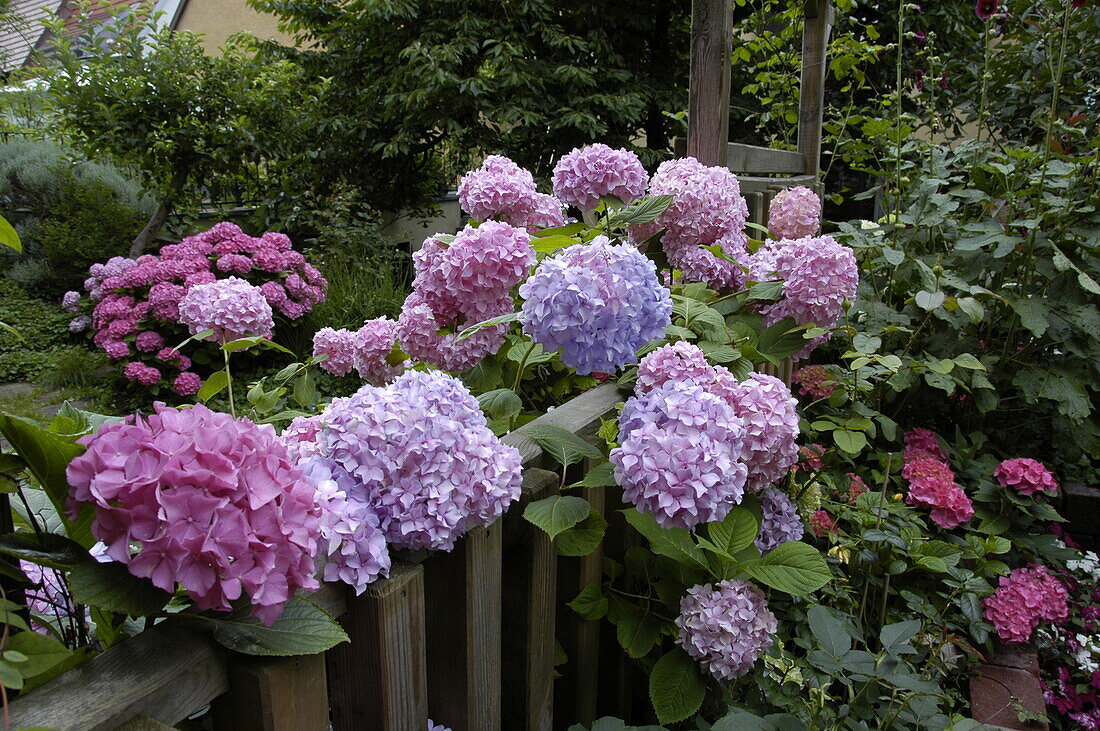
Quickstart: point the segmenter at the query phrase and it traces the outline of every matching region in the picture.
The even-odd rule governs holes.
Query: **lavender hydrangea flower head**
[[[548,352],[561,350],[561,361],[583,376],[595,371],[614,372],[633,361],[637,350],[654,338],[662,337],[671,320],[672,305],[670,292],[659,281],[654,263],[629,244],[612,245],[605,236],[597,236],[589,244],[572,246],[543,261],[534,274],[518,290],[524,300],[521,319],[524,331]]]
[[[669,263],[681,270],[686,281],[705,283],[709,287],[720,292],[726,292],[742,289],[747,279],[743,266],[748,266],[749,256],[747,247],[748,239],[744,232],[731,233],[725,234],[713,242],[702,242],[702,244],[719,246],[727,258],[720,257],[693,239],[674,236],[666,233],[662,241]]]
[[[513,218],[512,222],[515,226],[524,228],[530,233],[543,229],[563,226],[566,222],[562,202],[553,196],[548,194],[536,193],[528,210],[523,214]]]
[[[519,494],[521,476],[519,451],[500,442],[489,429],[476,400],[459,380],[442,372],[407,371],[386,387],[365,386],[349,398],[335,400],[323,415],[324,427],[317,439],[319,456],[327,461],[332,478],[351,498],[370,504],[378,516],[380,528],[390,544],[409,549],[451,550],[456,540],[472,527],[491,524]]]
[[[680,614],[674,622],[680,630],[676,642],[705,669],[721,682],[731,681],[748,673],[754,663],[773,643],[773,636],[777,629],[776,617],[769,610],[763,593],[749,582],[729,579],[713,587],[709,584],[692,587],[681,601]]]
[[[346,329],[337,330],[327,326],[316,332],[313,339],[313,357],[324,355],[328,357],[319,363],[321,369],[333,375],[341,376],[348,375],[354,366],[355,333]]]
[[[507,328],[503,325],[484,327],[469,337],[459,340],[457,335],[467,327],[477,324],[478,320],[461,321],[455,325],[453,333],[440,334],[440,330],[449,324],[446,320],[441,320],[415,291],[406,300],[395,326],[395,336],[403,351],[413,358],[451,372],[460,373],[472,367],[486,357],[496,352],[502,346]],[[512,310],[512,298],[506,292],[498,307],[489,317],[494,317],[506,314]]]
[[[749,473],[746,489],[755,492],[784,477],[798,459],[798,446],[796,442],[800,432],[796,401],[785,384],[777,378],[765,374],[751,373],[746,381],[740,382],[724,368],[719,366],[718,392],[724,396],[744,423],[745,431],[743,458],[747,464]]]
[[[763,555],[785,542],[799,540],[803,537],[805,529],[799,515],[798,507],[787,494],[776,488],[765,488],[759,495],[762,511],[762,519],[759,532],[754,543]]]
[[[819,228],[822,208],[821,200],[814,191],[803,186],[798,186],[777,192],[770,204],[768,224],[769,231],[777,239],[796,239],[814,236]]]
[[[272,310],[261,289],[239,278],[230,277],[206,284],[196,285],[185,293],[179,303],[179,321],[188,327],[192,335],[208,329],[214,330],[211,337],[221,343],[252,336],[270,338],[274,326]]]
[[[74,318],[69,322],[68,327],[69,331],[73,333],[78,333],[86,331],[92,325],[92,317],[85,315],[81,315]]]
[[[394,348],[396,339],[396,322],[385,317],[368,320],[355,334],[354,355],[354,367],[361,378],[372,385],[380,386],[396,378],[405,368],[403,364],[392,365],[388,360]]]
[[[75,291],[67,291],[63,296],[61,306],[67,312],[74,314],[79,311],[81,296],[79,292]]]
[[[639,364],[637,380],[635,386],[637,393],[642,394],[671,381],[691,381],[701,385],[711,382],[714,378],[714,370],[699,347],[686,341],[679,341],[661,347],[646,355]]]
[[[623,487],[623,497],[641,512],[651,512],[660,526],[692,528],[697,525],[723,519],[743,497],[747,469],[740,459],[743,436],[743,424],[727,403],[694,383],[671,382],[627,400],[619,421],[619,445],[610,455],[617,483]]]
[[[626,204],[644,195],[648,180],[648,175],[636,154],[624,149],[615,149],[603,144],[597,143],[581,148],[577,148],[560,159],[554,169],[552,179],[554,194],[561,201],[585,211],[594,209],[605,195],[614,196]]]
[[[751,256],[749,265],[753,279],[763,281],[777,276],[783,280],[784,297],[780,301],[764,305],[759,310],[767,327],[786,317],[792,317],[799,325],[812,324],[822,327],[833,327],[843,315],[843,303],[855,297],[859,276],[857,264],[852,250],[836,242],[831,236],[770,242]],[[793,361],[804,358],[819,344],[828,339],[829,334],[813,340],[804,348],[792,356]]]
[[[673,195],[673,202],[654,222],[633,227],[631,234],[634,241],[643,241],[662,229],[667,229],[666,237],[683,243],[712,244],[725,236],[743,232],[748,215],[747,203],[741,193],[736,176],[726,168],[705,166],[695,159],[690,157],[666,161],[660,165],[650,182],[648,195]]]
[[[476,220],[481,221],[498,218],[514,221],[529,214],[534,205],[537,192],[532,175],[505,156],[491,155],[485,159],[481,167],[466,174],[461,180],[458,187],[460,207]]]

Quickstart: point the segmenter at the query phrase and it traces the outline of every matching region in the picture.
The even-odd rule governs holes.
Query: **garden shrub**
[[[3,322],[16,331],[18,335],[0,327],[0,383],[4,382],[34,379],[50,368],[58,354],[70,347],[71,339],[67,326],[71,317],[54,305],[50,305],[28,295],[20,286],[10,281],[0,280],[0,309],[3,313]]]

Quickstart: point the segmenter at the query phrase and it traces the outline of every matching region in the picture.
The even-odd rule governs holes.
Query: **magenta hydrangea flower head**
[[[348,496],[371,505],[379,517],[381,530],[391,544],[410,549],[450,550],[456,540],[472,527],[491,524],[519,495],[521,476],[520,455],[515,448],[503,444],[489,429],[476,400],[458,379],[438,371],[407,371],[386,387],[365,386],[349,398],[335,400],[323,415],[324,427],[317,438],[319,457],[329,460],[332,476]]]
[[[477,221],[486,221],[494,218],[515,221],[528,215],[535,206],[536,187],[532,175],[505,156],[491,155],[486,158],[480,168],[468,172],[460,181],[458,188],[459,201],[462,209]]]
[[[660,165],[650,182],[648,195],[673,195],[673,201],[653,223],[632,227],[631,235],[634,241],[641,242],[663,229],[667,230],[664,238],[697,244],[713,244],[724,236],[743,233],[748,214],[747,204],[741,193],[736,176],[727,168],[705,166],[693,157],[667,160]]]
[[[134,416],[105,426],[78,441],[88,449],[68,465],[67,477],[72,488],[69,507],[74,516],[82,502],[94,506],[93,535],[106,544],[109,557],[126,564],[133,575],[147,578],[166,592],[181,584],[199,608],[225,610],[244,593],[250,597],[254,615],[271,625],[298,588],[317,589],[313,573],[320,524],[312,487],[306,482],[270,426],[262,426],[196,405],[176,410],[158,403],[149,417]]]
[[[766,488],[760,492],[759,497],[762,510],[762,518],[758,535],[755,540],[755,544],[762,554],[770,551],[785,542],[799,540],[803,537],[805,529],[798,512],[798,507],[787,494],[776,488]]]
[[[994,471],[994,476],[1004,487],[1012,487],[1022,494],[1028,496],[1040,493],[1052,495],[1057,493],[1058,484],[1053,475],[1042,463],[1030,458],[1018,458],[1002,461]]]
[[[688,382],[670,382],[627,400],[619,421],[619,445],[610,455],[617,483],[623,488],[623,497],[641,512],[650,512],[661,526],[691,528],[700,524],[722,520],[743,498],[747,469],[741,459],[744,430],[742,423],[728,404],[699,385]]]
[[[857,264],[852,250],[836,242],[831,236],[778,241],[767,244],[750,257],[749,266],[753,280],[764,281],[777,277],[783,281],[784,298],[777,302],[765,304],[759,310],[768,326],[790,316],[800,325],[812,324],[827,328],[836,325],[843,314],[844,302],[855,297],[859,277]],[[826,335],[814,339],[804,348],[791,357],[795,360],[806,357],[818,345],[830,337]]]
[[[193,372],[186,371],[178,374],[172,385],[172,389],[180,396],[190,396],[196,394],[200,389],[202,384],[202,380],[200,376]]]
[[[920,427],[905,432],[904,440],[905,444],[904,460],[909,461],[922,458],[929,458],[945,462],[946,457],[941,448],[936,433],[929,429]]]
[[[1009,644],[1017,644],[1029,641],[1034,630],[1042,622],[1060,622],[1068,617],[1068,596],[1065,586],[1044,567],[1038,565],[1031,568],[1019,568],[1000,578],[998,587],[993,595],[983,600],[984,616],[993,626],[1002,641]]]
[[[902,476],[909,481],[910,489],[905,501],[912,505],[931,508],[931,519],[943,528],[951,528],[966,522],[974,513],[972,501],[955,481],[955,475],[947,463],[920,452],[917,457],[906,461],[902,470]]]
[[[662,337],[671,320],[672,307],[671,294],[659,281],[654,263],[629,244],[612,245],[606,236],[597,236],[589,244],[572,246],[543,261],[533,276],[520,286],[519,293],[524,300],[521,318],[524,331],[548,352],[561,350],[561,361],[583,376],[595,371],[613,373],[634,360],[636,351],[651,340]]]
[[[809,527],[814,535],[819,538],[831,535],[839,535],[839,529],[832,515],[827,510],[819,509],[812,513],[808,521]]]
[[[676,642],[706,670],[721,682],[728,682],[747,674],[755,662],[773,643],[773,636],[777,629],[777,620],[768,608],[764,594],[749,582],[738,580],[726,580],[714,586],[710,584],[691,587],[681,601],[680,613],[675,622],[679,632]]]
[[[342,582],[354,588],[357,594],[362,594],[367,585],[379,578],[388,576],[392,564],[385,536],[379,526],[379,518],[369,503],[354,489],[354,485],[347,473],[339,469],[331,459],[315,458],[300,464],[308,480],[317,487],[316,498],[321,518],[320,528],[322,549],[328,558],[324,570],[324,580],[330,582]],[[337,482],[338,475],[344,484]]]
[[[195,286],[184,295],[179,304],[179,316],[181,324],[185,324],[193,335],[208,329],[214,330],[211,338],[221,343],[252,336],[271,338],[274,325],[272,311],[261,289],[233,276],[211,283]]]
[[[768,228],[775,239],[796,239],[815,236],[819,228],[822,210],[822,201],[815,192],[803,186],[797,186],[777,192],[769,206]]]
[[[837,381],[829,371],[822,365],[808,365],[793,371],[791,379],[793,383],[798,384],[800,393],[815,400],[824,399],[830,397],[836,388]]]
[[[613,196],[625,203],[629,203],[643,196],[649,181],[647,172],[636,154],[624,149],[614,149],[599,142],[582,148],[577,148],[562,157],[555,166],[552,176],[554,195],[563,202],[585,211],[592,210],[599,204],[601,196]]]
[[[129,380],[147,386],[153,385],[159,382],[161,378],[161,372],[156,368],[148,365],[139,361],[132,361],[125,366],[124,371],[124,376]]]

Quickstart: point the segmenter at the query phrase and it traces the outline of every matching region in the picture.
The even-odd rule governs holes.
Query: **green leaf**
[[[229,380],[229,376],[225,370],[220,370],[211,374],[203,383],[196,397],[204,403],[208,401],[227,387]]]
[[[682,528],[663,528],[657,524],[652,514],[634,509],[625,509],[621,511],[630,524],[649,540],[653,552],[665,556],[691,568],[707,569],[706,557],[694,541],[690,532]]]
[[[27,660],[19,665],[19,670],[24,677],[29,678],[49,670],[72,655],[72,651],[56,640],[51,637],[34,632],[19,632],[9,637],[5,649],[22,653],[26,656]]]
[[[16,666],[0,659],[0,682],[6,687],[18,690],[23,687],[23,677]]]
[[[812,605],[807,612],[807,621],[811,632],[818,645],[835,658],[839,658],[843,656],[851,649],[852,639],[843,622],[839,619],[828,609],[821,605]]]
[[[582,243],[572,236],[558,235],[547,236],[534,238],[531,243],[536,253],[548,253]]]
[[[564,531],[575,526],[589,516],[591,508],[588,502],[582,498],[574,496],[560,496],[556,495],[533,502],[527,505],[524,511],[524,518],[547,533],[552,539]]]
[[[784,358],[802,349],[806,344],[802,328],[791,318],[784,318],[766,329],[760,335],[756,345],[761,354],[774,359]]]
[[[954,357],[953,361],[956,365],[962,368],[985,371],[986,369],[984,365],[973,355],[969,353],[964,353]]]
[[[1049,307],[1043,302],[1036,299],[1016,299],[1010,302],[1012,307],[1020,318],[1021,325],[1037,337],[1041,337],[1046,331],[1048,327],[1047,313]]]
[[[614,474],[614,466],[608,462],[604,462],[588,470],[582,479],[569,487],[613,487],[617,485]]]
[[[777,301],[783,297],[784,291],[784,282],[776,280],[756,283],[749,287],[747,291],[747,301]]]
[[[592,581],[584,587],[574,600],[566,604],[583,618],[587,620],[599,620],[607,613],[608,601],[602,592],[599,581]]]
[[[617,638],[626,653],[631,657],[636,658],[643,657],[656,645],[660,638],[661,623],[654,615],[632,604],[620,602],[621,611],[617,619]]]
[[[23,251],[21,242],[17,232],[7,219],[0,215],[0,244],[14,250],[19,253]]]
[[[171,598],[170,594],[156,587],[149,579],[137,577],[129,573],[125,565],[117,562],[101,563],[89,560],[73,568],[67,577],[75,601],[110,611],[123,613],[133,616],[147,616],[161,610]]]
[[[663,724],[670,724],[687,719],[698,711],[705,696],[706,688],[696,663],[681,649],[675,648],[664,655],[655,663],[650,675],[650,698],[659,721]]]
[[[856,432],[843,429],[837,429],[833,431],[833,437],[838,447],[849,454],[854,455],[858,454],[867,444],[867,437],[861,432]]]
[[[515,322],[520,319],[521,313],[517,311],[496,317],[474,324],[460,332],[455,342],[468,338],[483,328]]]
[[[565,467],[579,462],[585,458],[597,460],[604,460],[605,456],[600,449],[562,427],[550,424],[532,424],[522,429],[521,433],[535,440],[542,447],[544,451]]]
[[[641,199],[619,210],[611,216],[610,223],[615,226],[636,225],[654,221],[673,202],[673,195],[659,195]]]
[[[915,296],[915,302],[920,308],[926,311],[931,311],[942,305],[946,301],[946,296],[942,291],[930,292],[922,289]]]
[[[16,628],[26,631],[30,631],[26,620],[12,608],[5,606],[0,608],[0,623],[9,625]]]
[[[902,646],[907,646],[910,639],[921,629],[922,623],[917,618],[897,623],[883,626],[879,636],[883,649],[897,653]]]
[[[592,509],[587,517],[575,526],[560,533],[557,537],[557,548],[559,554],[567,556],[585,556],[589,554],[598,546],[604,535],[608,524],[600,513]]]
[[[482,410],[492,419],[508,419],[520,413],[522,409],[522,402],[519,396],[511,389],[499,388],[477,396],[477,400]]]
[[[11,556],[55,569],[68,570],[89,560],[88,551],[67,537],[51,533],[42,533],[40,542],[36,534],[27,532],[16,532],[0,536],[0,553]]]
[[[744,562],[742,566],[749,574],[765,585],[793,595],[800,596],[813,592],[828,583],[831,577],[828,567],[818,550],[806,543],[799,541],[787,541],[757,560]]]
[[[300,406],[305,407],[311,404],[316,397],[316,386],[307,369],[296,379],[292,394],[294,399]]]
[[[712,523],[707,526],[708,537],[717,548],[724,552],[727,557],[731,557],[752,545],[759,529],[758,521],[751,511],[742,506],[735,506],[721,522]]]
[[[266,626],[255,617],[232,618],[228,619],[203,617],[213,624],[213,635],[218,642],[229,649],[249,655],[276,656],[312,655],[325,651],[339,643],[348,641],[347,634],[330,614],[313,602],[295,595],[288,601],[282,614],[272,626]]]

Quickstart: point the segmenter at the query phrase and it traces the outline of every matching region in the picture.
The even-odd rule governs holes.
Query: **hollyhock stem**
[[[233,391],[232,378],[230,370],[230,355],[229,351],[224,351],[225,369],[228,393],[230,412],[235,419],[236,415],[235,412]]]

